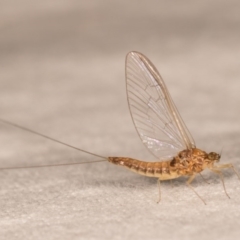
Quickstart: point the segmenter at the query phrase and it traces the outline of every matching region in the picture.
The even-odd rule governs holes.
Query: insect
[[[195,142],[183,121],[173,101],[165,84],[156,68],[146,56],[138,52],[129,52],[126,57],[126,83],[128,102],[129,108],[133,122],[139,136],[146,147],[156,158],[157,162],[148,162],[126,157],[106,157],[74,147],[42,134],[21,126],[15,124],[2,119],[0,121],[38,135],[67,146],[100,158],[102,159],[91,162],[109,161],[109,162],[126,168],[134,172],[145,176],[157,178],[159,189],[159,202],[161,198],[160,181],[178,178],[183,176],[188,177],[187,186],[206,204],[204,200],[195,190],[191,185],[197,174],[201,174],[203,170],[208,169],[219,175],[222,182],[225,193],[229,198],[225,187],[222,169],[232,168],[240,180],[240,176],[232,164],[226,164],[216,165],[220,159],[220,154],[213,152],[207,153],[200,149],[196,148]],[[83,163],[66,163],[66,164],[34,166],[29,167],[40,167],[79,164]],[[25,168],[27,167],[10,167],[1,169]]]

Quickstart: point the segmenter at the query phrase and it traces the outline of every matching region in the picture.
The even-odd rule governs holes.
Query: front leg
[[[224,191],[227,197],[230,198],[230,197],[227,192],[226,189],[225,185],[224,178],[223,174],[221,170],[224,169],[226,169],[231,168],[233,171],[237,176],[240,181],[240,176],[236,169],[235,168],[232,164],[221,164],[223,165],[214,166],[211,168],[210,169],[210,170],[219,175],[219,176],[221,180],[223,185]]]
[[[213,166],[213,170],[214,169],[221,171],[221,169],[226,169],[231,168],[233,171],[237,176],[240,181],[240,175],[236,169],[233,165],[234,164],[229,164],[231,163],[227,164],[223,164],[215,166]]]

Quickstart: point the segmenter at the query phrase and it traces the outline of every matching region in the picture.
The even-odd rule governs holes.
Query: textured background
[[[239,61],[240,57],[240,2],[236,0],[224,1],[215,0],[191,1],[112,1],[108,0],[96,1],[58,1],[0,0],[0,117],[30,128],[75,146],[103,155],[129,156],[141,159],[153,159],[141,143],[132,124],[127,105],[124,76],[124,59],[127,52],[137,50],[147,55],[155,64],[161,73],[180,112],[196,141],[198,147],[213,151],[223,151],[222,162],[232,162],[240,171],[240,129],[239,125],[240,81]],[[186,187],[184,178],[173,181],[173,186],[167,182],[162,184],[162,203],[156,204],[158,193],[156,180],[139,176],[108,163],[98,163],[73,166],[4,171],[0,171],[0,239],[194,239],[237,239],[240,234],[240,183],[230,171],[225,171],[225,181],[231,200],[225,196],[218,177],[209,172],[204,173],[205,178],[212,184],[207,185],[199,176],[193,185],[206,202],[206,206]],[[76,151],[0,123],[0,166],[25,166],[35,164],[64,163],[97,159]]]

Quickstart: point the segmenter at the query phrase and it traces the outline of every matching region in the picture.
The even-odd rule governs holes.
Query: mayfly
[[[183,121],[173,101],[165,84],[156,68],[147,57],[140,53],[132,51],[128,53],[126,57],[125,69],[126,77],[126,85],[129,108],[134,125],[140,138],[149,151],[159,160],[155,162],[148,162],[125,157],[106,157],[74,147],[42,134],[21,126],[15,124],[5,120],[0,120],[5,123],[22,129],[62,144],[97,157],[102,158],[101,160],[91,161],[94,162],[108,161],[116,165],[122,166],[134,172],[145,176],[158,178],[159,188],[159,202],[161,197],[160,190],[160,182],[164,180],[169,180],[184,176],[188,177],[187,186],[206,204],[202,197],[199,195],[191,185],[191,183],[197,174],[201,174],[203,170],[208,169],[220,176],[225,193],[229,197],[226,191],[223,178],[222,169],[232,168],[240,180],[239,175],[232,164],[214,165],[220,161],[220,154],[213,152],[208,153],[195,147],[195,142]],[[82,163],[71,163],[53,165],[33,166],[29,168],[36,167],[57,166],[62,165],[83,164]],[[25,168],[27,167],[11,167],[2,169],[10,169]]]

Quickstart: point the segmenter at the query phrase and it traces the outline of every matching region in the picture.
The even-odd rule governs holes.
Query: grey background
[[[126,156],[148,160],[153,159],[141,143],[134,129],[128,110],[125,90],[124,59],[127,52],[137,50],[148,56],[160,71],[181,114],[195,139],[198,147],[210,151],[220,152],[223,146],[222,162],[232,162],[240,171],[239,156],[239,136],[240,70],[239,66],[240,52],[240,2],[236,0],[224,1],[112,1],[108,0],[96,1],[9,1],[0,0],[0,103],[1,117],[73,145],[106,156]],[[0,171],[0,239],[185,239],[238,239],[240,234],[240,183],[230,171],[225,171],[225,183],[231,199],[225,197],[219,178],[208,171],[203,176],[211,183],[207,185],[199,176],[193,185],[206,202],[206,206],[186,187],[185,178],[162,184],[162,202],[156,205],[158,191],[155,179],[151,179],[137,175],[107,163],[94,163],[85,165],[4,171]],[[95,158],[14,128],[0,123],[0,166],[23,166],[97,160]]]

